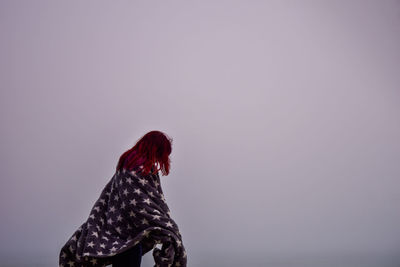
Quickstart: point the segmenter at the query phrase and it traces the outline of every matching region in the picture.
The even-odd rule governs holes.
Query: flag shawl
[[[142,256],[153,249],[154,267],[172,267],[176,266],[187,267],[187,256],[177,224],[170,216],[171,214],[163,194],[158,173],[154,174],[142,175],[143,165],[129,171],[125,169],[117,170],[105,187],[93,207],[87,220],[78,228],[61,249],[59,256],[59,267],[67,267],[106,266],[112,264],[112,257],[131,248],[140,242],[142,246]],[[159,243],[161,248],[157,247]]]

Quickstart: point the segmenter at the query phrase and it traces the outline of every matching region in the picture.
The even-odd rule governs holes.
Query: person
[[[61,249],[59,257],[59,267],[72,266],[76,267],[91,266],[106,266],[112,264],[113,267],[140,267],[142,256],[152,249],[156,266],[176,266],[187,267],[187,255],[178,226],[175,221],[171,218],[171,214],[162,190],[159,175],[159,170],[165,177],[170,171],[170,156],[172,149],[172,139],[163,132],[154,130],[147,133],[130,149],[124,152],[119,158],[115,173],[103,190],[100,196],[94,205],[86,222],[81,225]],[[162,244],[162,248],[157,248],[156,244]]]

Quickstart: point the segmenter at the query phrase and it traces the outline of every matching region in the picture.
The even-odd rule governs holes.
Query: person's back
[[[187,258],[178,227],[174,220],[170,217],[170,211],[164,197],[158,172],[160,170],[165,175],[169,174],[171,146],[172,140],[159,131],[151,131],[140,139],[135,146],[121,155],[114,175],[104,188],[100,196],[94,205],[86,222],[81,225],[63,247],[60,253],[60,266],[105,266],[110,264],[114,267],[135,266],[140,266],[142,256],[152,249],[155,262],[159,266],[186,266]],[[162,243],[161,249],[155,246]]]

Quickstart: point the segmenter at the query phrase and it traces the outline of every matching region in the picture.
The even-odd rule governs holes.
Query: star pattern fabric
[[[142,256],[153,249],[154,267],[187,267],[187,256],[177,224],[170,216],[170,211],[162,190],[158,173],[146,175],[141,175],[142,165],[131,171],[124,169],[116,172],[103,190],[92,208],[87,220],[79,227],[61,249],[59,256],[59,267],[83,267],[89,266],[98,267],[112,264],[112,257],[131,248],[140,242],[142,246]],[[155,246],[161,244],[161,249]]]

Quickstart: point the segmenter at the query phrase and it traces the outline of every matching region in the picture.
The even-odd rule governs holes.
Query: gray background
[[[57,266],[59,249],[87,217],[91,208],[106,183],[113,175],[119,156],[149,130],[162,130],[174,139],[170,175],[160,179],[173,217],[180,227],[190,267],[217,266],[400,266],[400,180],[400,105],[400,1],[234,1],[204,0],[200,1],[0,1],[1,146],[0,237],[0,266]],[[153,266],[150,252],[143,258],[143,266]]]

